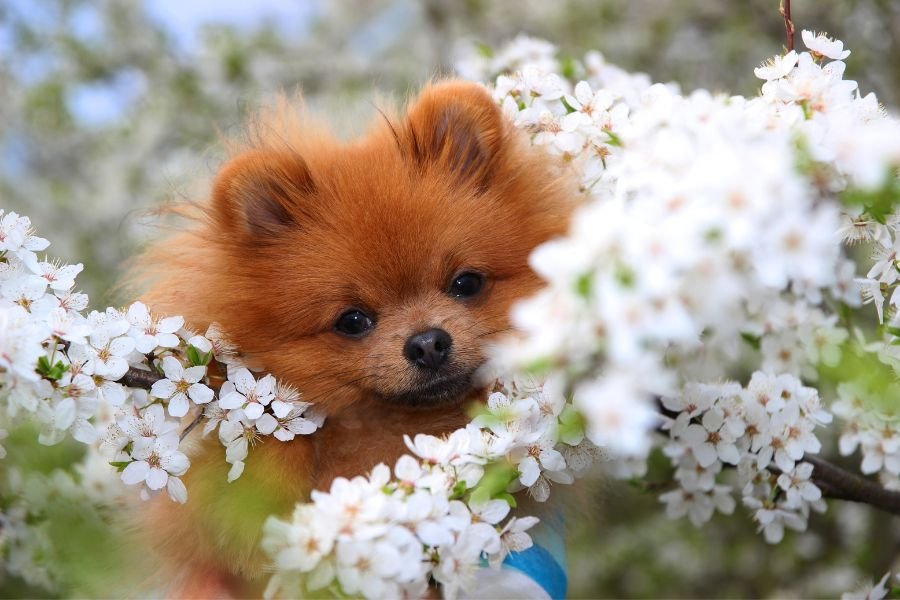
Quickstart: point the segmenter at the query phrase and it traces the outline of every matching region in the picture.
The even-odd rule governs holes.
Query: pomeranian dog
[[[380,120],[363,138],[342,143],[284,102],[254,123],[250,142],[235,147],[212,187],[211,197],[188,229],[151,250],[142,263],[155,281],[144,299],[157,313],[182,314],[191,328],[202,331],[214,321],[254,364],[301,391],[303,400],[318,404],[328,417],[319,432],[287,442],[262,438],[250,452],[242,478],[227,484],[223,448],[214,440],[197,444],[185,482],[191,495],[186,506],[164,501],[154,503],[142,527],[171,570],[172,594],[180,597],[258,596],[266,579],[265,558],[258,549],[262,523],[270,514],[286,514],[313,489],[327,489],[334,477],[364,474],[380,461],[391,465],[404,451],[403,434],[444,434],[467,423],[466,404],[485,396],[478,374],[486,359],[484,344],[509,329],[510,305],[541,287],[527,262],[534,246],[566,232],[573,194],[567,187],[561,164],[532,146],[480,85],[450,80],[426,86],[406,110]]]

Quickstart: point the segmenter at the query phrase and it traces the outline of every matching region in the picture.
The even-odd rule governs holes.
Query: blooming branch
[[[291,387],[276,386],[271,375],[259,379],[274,391],[263,403],[249,393],[258,386],[256,377],[240,364],[223,334],[214,326],[202,336],[185,329],[182,317],[156,317],[139,301],[122,311],[114,308],[83,314],[89,300],[73,289],[82,265],[64,265],[50,259],[40,260],[35,252],[47,249],[50,242],[33,234],[29,218],[0,211],[0,395],[6,404],[5,419],[32,416],[42,424],[41,443],[56,444],[68,436],[99,448],[127,485],[140,485],[142,496],[149,497],[165,488],[172,499],[184,503],[188,494],[180,478],[191,465],[179,446],[184,437],[202,422],[205,436],[217,430],[226,451],[226,460],[233,465],[228,479],[239,477],[247,454],[246,431],[285,439],[315,431],[322,421],[320,417],[305,418],[308,406]],[[278,434],[280,420],[289,415],[290,436]],[[210,367],[226,372],[225,380],[210,373]],[[182,418],[192,419],[179,435]]]

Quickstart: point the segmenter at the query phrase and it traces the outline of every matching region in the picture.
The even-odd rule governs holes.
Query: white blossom
[[[803,30],[801,34],[802,39],[807,48],[816,56],[837,60],[845,60],[850,54],[850,50],[843,50],[843,43],[839,40],[835,40],[829,37],[824,33],[818,33],[808,30]]]
[[[206,366],[195,366],[185,369],[179,360],[172,356],[167,356],[162,359],[163,371],[166,377],[155,382],[152,386],[150,392],[153,396],[167,401],[167,407],[170,414],[175,417],[184,417],[190,408],[190,402],[197,404],[207,404],[213,399],[214,393],[207,385],[201,383],[206,373]]]

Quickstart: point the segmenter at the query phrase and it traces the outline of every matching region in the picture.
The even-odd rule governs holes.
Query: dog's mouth
[[[436,376],[410,390],[398,394],[382,395],[383,399],[393,403],[402,404],[413,407],[427,407],[453,403],[462,400],[474,389],[473,378],[474,370],[459,374]]]

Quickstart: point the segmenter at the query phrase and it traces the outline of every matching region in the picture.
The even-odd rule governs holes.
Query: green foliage
[[[563,440],[572,439],[578,439],[584,435],[585,425],[585,420],[581,413],[576,410],[572,405],[567,405],[560,415],[559,437]]]
[[[36,369],[39,374],[48,379],[54,381],[58,381],[70,367],[61,361],[58,361],[51,365],[50,360],[47,356],[40,356],[38,360],[37,369]]]
[[[24,473],[36,473],[48,475],[57,469],[67,471],[84,456],[86,446],[71,439],[67,439],[57,445],[49,446],[42,445],[37,442],[39,431],[35,425],[24,424],[10,430],[8,439],[4,441],[4,445],[7,449],[9,455],[0,462],[0,469],[14,466]]]
[[[892,214],[900,204],[900,174],[895,172],[887,175],[883,184],[875,189],[866,189],[852,188],[840,194],[840,199],[847,207],[860,207],[874,219],[878,222],[884,224],[888,216]]]
[[[586,299],[590,298],[593,285],[592,277],[590,273],[587,273],[577,278],[575,284],[576,293]]]
[[[820,374],[823,384],[835,387],[842,385],[852,392],[853,399],[869,410],[874,411],[884,416],[900,418],[900,384],[894,367],[882,361],[876,353],[867,350],[855,341],[851,340],[844,343],[841,348],[842,360],[835,367],[820,366]]]
[[[70,439],[54,446],[43,446],[36,441],[38,432],[28,425],[12,429],[6,443],[9,454],[0,464],[0,507],[9,507],[14,501],[25,505],[29,511],[28,521],[35,529],[33,535],[43,536],[48,543],[39,547],[39,560],[49,568],[56,585],[56,594],[29,586],[17,579],[3,581],[0,567],[0,597],[72,597],[101,598],[124,594],[127,586],[148,576],[149,572],[140,573],[152,563],[148,560],[133,560],[133,553],[129,549],[128,528],[115,520],[109,510],[88,500],[76,485],[80,477],[72,467],[82,459],[85,446]],[[12,494],[6,483],[14,474],[24,480]]]
[[[187,347],[186,354],[190,362],[191,366],[195,366],[208,365],[213,357],[213,352],[211,349],[209,352],[203,353],[192,345]]]
[[[748,332],[741,332],[740,334],[743,341],[747,343],[749,346],[755,350],[759,350],[761,346],[761,337]]]
[[[470,493],[470,502],[484,502],[494,499],[504,499],[513,507],[517,506],[515,500],[507,491],[510,484],[518,478],[519,474],[514,466],[504,463],[493,463],[486,466],[484,476]]]

